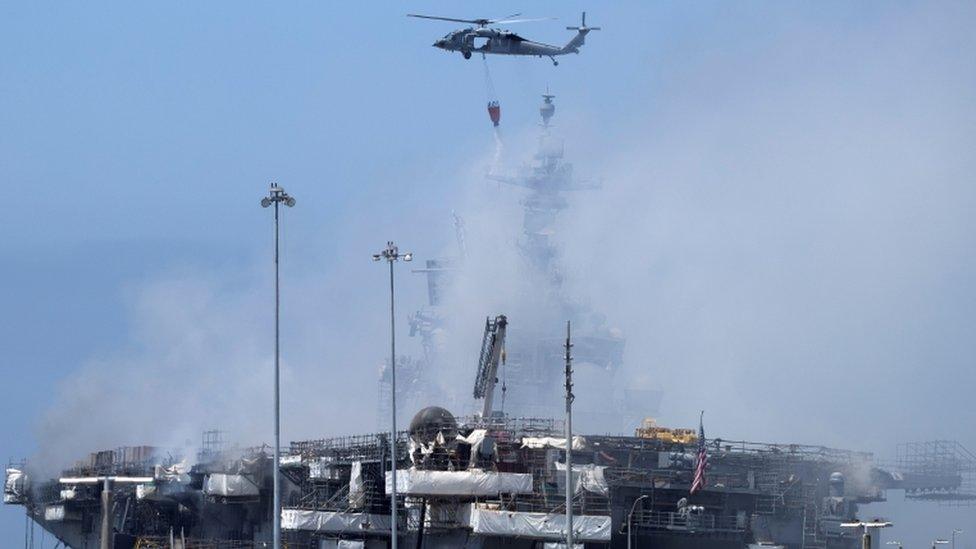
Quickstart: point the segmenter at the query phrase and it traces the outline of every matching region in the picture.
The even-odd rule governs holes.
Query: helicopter
[[[499,19],[465,19],[415,14],[406,14],[410,17],[466,23],[476,26],[451,32],[435,42],[432,46],[448,51],[459,51],[465,59],[470,59],[473,53],[507,55],[549,57],[555,66],[559,64],[555,57],[572,53],[579,53],[579,49],[584,43],[586,35],[593,30],[600,30],[600,27],[586,27],[586,13],[582,12],[580,27],[565,27],[578,32],[565,46],[557,46],[529,40],[511,31],[489,27],[489,25],[526,22],[544,20],[553,18],[515,19],[522,14],[518,13]]]

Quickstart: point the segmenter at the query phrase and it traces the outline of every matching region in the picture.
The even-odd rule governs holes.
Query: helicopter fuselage
[[[466,58],[470,58],[472,53],[550,57],[579,52],[577,47],[556,46],[528,40],[510,31],[488,28],[471,28],[452,32],[432,45],[442,50],[460,52]]]

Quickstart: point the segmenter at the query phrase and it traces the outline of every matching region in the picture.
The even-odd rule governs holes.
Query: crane
[[[473,394],[475,399],[484,399],[482,417],[487,419],[491,415],[495,384],[498,382],[497,374],[499,362],[504,362],[504,349],[507,321],[506,315],[498,315],[492,321],[491,317],[486,318],[486,323]]]

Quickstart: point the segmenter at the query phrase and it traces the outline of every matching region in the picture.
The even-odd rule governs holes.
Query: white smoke
[[[129,291],[130,330],[114,353],[92,359],[66,378],[57,390],[56,402],[38,423],[39,453],[31,459],[32,467],[49,474],[93,452],[128,445],[151,445],[166,448],[198,448],[203,430],[220,428],[234,444],[255,445],[272,443],[273,323],[273,296],[268,269],[259,269],[234,275],[188,269],[163,273]],[[282,307],[282,444],[298,438],[311,438],[372,429],[375,425],[377,365],[382,361],[371,340],[353,341],[337,325],[343,323],[352,331],[372,331],[383,325],[382,316],[355,309],[342,296],[325,296],[331,281],[291,276],[284,279]],[[346,272],[333,275],[342,278],[350,275]],[[372,305],[367,299],[358,305]]]

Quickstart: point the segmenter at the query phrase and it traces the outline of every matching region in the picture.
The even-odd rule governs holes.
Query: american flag
[[[698,450],[694,478],[690,490],[690,494],[694,494],[705,486],[705,472],[707,465],[708,458],[707,454],[705,438],[703,427],[703,411],[700,420],[700,425],[698,439]]]

